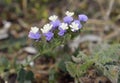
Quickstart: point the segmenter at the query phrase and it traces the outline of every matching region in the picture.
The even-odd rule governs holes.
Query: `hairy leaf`
[[[77,74],[76,70],[77,66],[77,65],[71,62],[66,62],[66,68],[69,73],[72,77],[75,77]]]

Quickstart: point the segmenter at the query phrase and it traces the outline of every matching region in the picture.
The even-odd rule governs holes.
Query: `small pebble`
[[[22,50],[24,51],[31,54],[36,54],[37,52],[37,50],[33,47],[29,46],[27,47],[26,47]]]

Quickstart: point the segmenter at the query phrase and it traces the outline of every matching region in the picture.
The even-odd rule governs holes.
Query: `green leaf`
[[[76,68],[77,68],[76,64],[75,64],[71,62],[66,62],[65,65],[66,63],[66,68],[69,73],[72,77],[76,77]]]
[[[76,72],[77,76],[78,77],[79,77],[85,74],[89,67],[90,68],[92,66],[93,62],[91,61],[87,61],[87,62],[82,63],[84,64],[78,64],[76,70],[77,74]]]
[[[55,69],[51,69],[49,73],[49,83],[56,83],[56,73]]]
[[[33,72],[29,70],[29,71],[26,72],[25,76],[25,80],[30,81],[34,80],[34,76]]]
[[[17,76],[18,83],[24,83],[25,79],[25,76],[26,72],[22,67],[18,72],[18,78]]]
[[[5,67],[6,69],[9,65],[9,62],[7,58],[5,57],[1,57],[0,60],[0,65]]]
[[[86,71],[91,65],[92,67],[93,62],[91,61],[87,61],[89,62],[86,62],[80,65],[81,72],[82,71]]]
[[[61,60],[58,64],[59,69],[65,72],[66,72],[66,66],[64,60]]]

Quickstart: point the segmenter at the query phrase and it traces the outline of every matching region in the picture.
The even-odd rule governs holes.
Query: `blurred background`
[[[59,17],[62,21],[62,17],[64,17],[67,10],[70,11],[75,12],[75,16],[77,19],[78,14],[82,14],[82,13],[86,14],[89,18],[88,22],[86,24],[82,30],[80,34],[79,41],[77,41],[77,46],[80,46],[85,53],[86,51],[86,53],[91,50],[91,48],[89,44],[88,46],[88,41],[90,42],[97,43],[103,41],[109,43],[120,43],[120,0],[0,0],[0,58],[1,56],[0,60],[4,58],[5,57],[10,60],[13,61],[13,60],[16,56],[19,62],[24,63],[24,61],[25,57],[32,56],[37,53],[37,51],[32,45],[33,41],[28,38],[28,34],[31,27],[32,26],[37,26],[41,28],[44,24],[48,22],[48,17],[54,14],[59,16]],[[43,68],[43,66],[41,67],[40,65],[40,68]],[[74,43],[73,46],[70,47],[74,47]],[[41,62],[37,62],[35,63],[39,63]]]

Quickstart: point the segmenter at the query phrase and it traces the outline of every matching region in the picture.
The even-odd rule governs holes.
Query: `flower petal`
[[[39,32],[35,33],[31,32],[30,31],[28,37],[32,39],[40,39],[41,36]]]
[[[56,21],[51,21],[50,24],[52,24],[54,29],[58,27],[60,24],[61,23],[60,20],[54,20]]]
[[[88,18],[85,14],[81,14],[78,16],[80,21],[85,22],[89,19]]]
[[[73,17],[69,16],[65,16],[63,19],[64,22],[69,24],[73,21]]]
[[[66,30],[60,30],[58,33],[59,36],[63,36],[65,34]]]
[[[54,34],[52,32],[49,32],[44,34],[46,36],[46,40],[49,41],[53,38]]]

